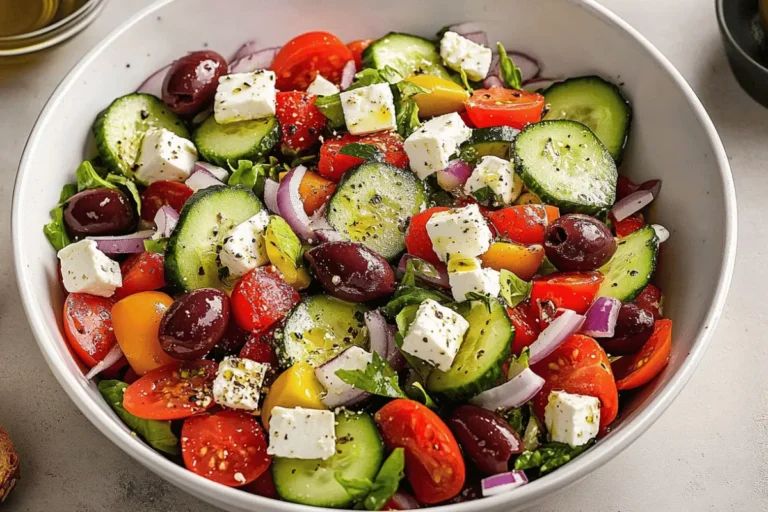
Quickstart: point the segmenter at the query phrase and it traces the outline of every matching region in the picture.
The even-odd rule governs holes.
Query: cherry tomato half
[[[271,471],[265,471],[262,475],[252,482],[242,487],[241,490],[264,497],[279,500],[280,498],[275,485]]]
[[[667,364],[671,353],[672,333],[672,322],[669,318],[655,321],[653,334],[638,353],[631,357],[623,357],[614,363],[613,368],[616,374],[618,390],[626,390],[639,387],[647,383],[660,373]]]
[[[119,300],[129,295],[145,291],[153,291],[165,287],[164,274],[164,255],[151,252],[144,252],[138,254],[132,255],[121,264],[122,283],[122,287],[117,289],[114,295],[115,299]]]
[[[150,371],[127,388],[124,395],[123,407],[138,418],[160,420],[174,420],[186,418],[204,411],[213,405],[212,386],[218,366],[214,361],[202,360],[193,362],[176,362]]]
[[[563,272],[535,278],[532,282],[531,301],[535,312],[540,316],[540,303],[544,301],[552,301],[556,308],[570,309],[580,314],[584,314],[592,303],[604,278],[600,272]]]
[[[642,228],[645,224],[644,218],[642,213],[637,213],[620,221],[615,220],[612,214],[610,214],[610,219],[617,237],[625,237]]]
[[[262,332],[251,334],[248,340],[242,348],[239,355],[240,357],[263,363],[268,363],[275,369],[278,365],[277,356],[274,348],[272,345],[274,339],[274,335],[280,324],[276,323]]]
[[[420,258],[434,265],[442,266],[443,264],[434,250],[432,242],[427,232],[426,225],[433,214],[450,209],[446,207],[432,207],[412,217],[408,228],[406,232],[405,241],[407,252],[412,255]]]
[[[408,168],[409,160],[404,150],[403,139],[396,132],[381,132],[381,133],[359,136],[353,135],[348,133],[338,138],[327,140],[320,149],[320,156],[318,166],[318,174],[335,182],[339,182],[344,173],[351,168],[362,163],[363,159],[348,155],[340,154],[339,151],[345,146],[352,143],[361,143],[377,146],[384,154],[384,158],[386,162],[403,169]]]
[[[65,334],[72,348],[80,360],[90,368],[94,366],[105,357],[117,342],[112,323],[111,309],[114,303],[113,299],[79,293],[71,293],[66,298],[63,311],[63,321]]]
[[[507,308],[508,316],[514,327],[515,331],[511,349],[511,353],[517,356],[521,353],[524,348],[531,345],[538,337],[541,331],[537,316],[531,304],[527,302],[519,303],[515,308]]]
[[[186,468],[197,474],[221,484],[233,487],[244,485],[254,481],[265,473],[271,463],[271,457],[267,453],[267,442],[262,428],[254,417],[244,412],[226,410],[212,414],[206,413],[187,419],[183,424],[181,436],[182,455]]]
[[[491,89],[477,89],[465,103],[467,115],[477,128],[482,128],[498,126],[509,126],[517,129],[521,129],[531,123],[540,121],[545,104],[545,100],[543,96],[537,93],[501,88],[493,88]]]
[[[240,327],[250,332],[256,332],[264,330],[283,318],[300,299],[298,292],[281,278],[274,267],[261,267],[253,270],[244,275],[236,284],[231,295],[232,310],[236,321]]]
[[[537,204],[516,205],[488,213],[489,222],[493,225],[501,236],[515,242],[526,245],[536,244],[543,245],[547,226],[559,217],[559,208]]]
[[[157,212],[162,206],[168,205],[178,212],[180,212],[184,204],[194,192],[192,189],[183,183],[168,181],[158,181],[149,185],[141,195],[142,209],[141,219],[152,223]]]
[[[346,45],[334,35],[327,32],[316,31],[305,33],[293,39],[283,46],[274,58],[271,68],[276,73],[276,88],[281,91],[298,90],[305,90],[319,73],[326,79],[336,84],[340,83],[341,71],[347,62],[354,59],[353,54]]]
[[[364,51],[375,39],[365,39],[353,41],[347,44],[347,46],[352,53],[354,58],[357,70],[361,70],[363,67],[362,54]]]
[[[279,120],[282,132],[281,144],[283,148],[296,152],[307,151],[318,141],[322,131],[326,124],[326,118],[315,105],[316,96],[301,91],[292,91],[290,92],[278,92],[276,96],[276,116]]]

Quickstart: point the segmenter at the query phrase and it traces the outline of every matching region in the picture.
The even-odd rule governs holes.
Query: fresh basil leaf
[[[257,197],[263,198],[264,192],[264,186],[272,164],[259,163],[255,163],[248,160],[237,160],[237,169],[229,165],[231,172],[227,184],[231,186],[240,185],[244,186],[253,190]]]
[[[534,412],[532,403],[530,402],[527,404],[529,412],[529,419],[523,435],[523,443],[524,449],[530,451],[535,450],[540,446],[539,439],[544,431],[543,426]]]
[[[50,216],[52,217],[52,221],[43,227],[44,234],[49,242],[57,252],[64,248],[72,242],[66,231],[63,216],[64,207],[57,207],[50,211]]]
[[[363,143],[352,143],[344,146],[340,149],[339,153],[345,155],[351,156],[363,159],[365,161],[370,161],[383,162],[385,158],[385,154],[375,145]]]
[[[144,246],[146,251],[160,254],[164,254],[167,246],[168,238],[161,238],[159,239],[148,239],[144,240]]]
[[[383,358],[374,350],[372,360],[364,370],[348,370],[342,369],[336,371],[336,375],[345,382],[357,388],[368,392],[375,395],[394,398],[405,398],[406,396],[399,386],[397,373],[389,364],[387,360]]]
[[[173,455],[179,455],[179,445],[177,437],[172,433],[170,421],[162,421],[141,419],[126,411],[123,406],[123,397],[128,384],[117,380],[102,380],[98,385],[99,391],[116,413],[129,428],[147,441],[149,445],[160,451]]]
[[[415,286],[401,286],[398,289],[394,298],[381,308],[382,313],[389,318],[394,318],[406,307],[412,305],[419,305],[426,300],[431,299],[443,304],[450,302],[451,298],[440,292]]]
[[[486,306],[488,313],[491,313],[492,309],[495,299],[487,295],[476,292],[469,292],[465,294],[465,300],[477,301],[482,302]]]
[[[301,241],[284,219],[275,215],[271,215],[266,229],[275,235],[273,242],[278,250],[283,254],[297,267],[301,265],[301,259],[303,254]]]
[[[479,155],[477,150],[474,146],[468,145],[461,149],[458,155],[458,158],[464,161],[470,165],[470,166],[474,167],[479,159]]]
[[[387,64],[383,69],[379,70],[379,74],[383,80],[391,84],[395,84],[400,82],[405,78],[397,70]]]
[[[425,280],[432,279],[440,279],[440,273],[434,265],[424,260],[417,258],[410,258],[406,263],[406,270],[401,279],[401,286],[414,286],[417,279]]]
[[[343,110],[339,93],[327,96],[318,96],[315,102],[315,105],[328,120],[328,126],[331,128],[343,128],[345,125]]]
[[[68,184],[64,185],[60,194],[59,200],[58,207],[63,207],[68,201],[71,197],[78,193],[78,188],[77,184]]]
[[[459,72],[460,80],[461,80],[461,84],[468,92],[471,95],[474,91],[473,87],[471,85],[465,70],[462,67]]]
[[[406,99],[410,98],[418,94],[426,93],[430,93],[432,91],[429,89],[421,86],[413,82],[406,81],[398,82],[396,86],[401,96],[401,98]]]
[[[497,42],[498,48],[501,77],[507,87],[514,89],[522,89],[522,71],[514,63],[511,57],[509,57],[503,45]]]
[[[432,399],[425,389],[422,381],[417,372],[415,370],[410,372],[404,389],[406,395],[410,398],[432,409],[434,409],[438,407],[436,402]]]
[[[395,103],[396,111],[396,121],[398,133],[405,139],[418,129],[421,124],[418,116],[419,108],[417,104],[413,98],[408,98],[406,99],[401,99]]]
[[[117,186],[107,181],[98,174],[90,161],[83,161],[76,171],[78,192],[95,188],[103,188],[116,189]]]
[[[403,351],[402,348],[404,338],[411,324],[415,318],[419,307],[418,303],[404,307],[398,314],[395,319],[398,331],[395,335],[395,341],[398,348],[410,367],[415,370],[424,383],[426,381],[433,368],[430,364]]]
[[[353,501],[357,501],[366,497],[373,487],[373,483],[367,478],[345,478],[340,471],[335,471],[334,476],[335,480],[342,486]]]
[[[517,408],[508,410],[504,413],[504,417],[514,431],[519,434],[524,431],[526,423],[526,414],[523,406]]]
[[[480,203],[486,205],[490,203],[495,197],[495,195],[490,187],[486,186],[486,187],[481,188],[472,192],[473,197]]]
[[[510,308],[513,308],[529,298],[531,293],[532,284],[521,279],[517,275],[503,268],[500,272],[501,296]]]
[[[553,273],[558,272],[558,269],[553,265],[549,259],[545,256],[539,269],[538,274],[545,276]]]
[[[106,177],[107,182],[123,186],[128,190],[136,205],[138,215],[141,216],[141,197],[137,185],[131,180],[123,176],[109,173]]]
[[[539,446],[536,450],[526,450],[515,459],[514,469],[519,470],[525,470],[538,468],[540,474],[545,474],[568,462],[591,447],[594,441],[593,440],[586,444],[578,447],[572,447],[566,444],[560,443],[549,443]]]
[[[405,461],[403,448],[395,448],[384,462],[375,479],[367,495],[355,508],[373,511],[381,510],[398,489],[401,481],[404,477],[404,471]]]
[[[518,356],[511,355],[507,375],[507,380],[511,379],[519,374],[529,367],[529,363],[530,351],[529,347],[525,347],[521,352],[522,353]]]

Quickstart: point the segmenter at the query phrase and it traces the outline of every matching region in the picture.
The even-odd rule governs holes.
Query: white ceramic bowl
[[[74,181],[74,170],[89,150],[89,129],[96,115],[115,98],[133,91],[147,75],[190,50],[207,46],[228,56],[244,41],[255,38],[265,46],[275,46],[306,30],[328,30],[347,40],[373,37],[394,30],[432,36],[441,26],[462,21],[483,22],[492,41],[501,40],[507,48],[529,52],[545,64],[545,74],[571,76],[596,73],[621,84],[634,105],[631,139],[622,170],[636,181],[662,177],[663,189],[652,216],[671,230],[657,280],[666,293],[665,312],[675,321],[672,361],[659,378],[627,399],[612,432],[588,452],[549,475],[511,493],[450,507],[452,511],[517,510],[578,480],[622,451],[654,422],[682,389],[700,360],[722,310],[733,268],[736,245],[736,199],[727,157],[711,121],[684,79],[652,45],[624,22],[593,1],[541,0],[478,0],[474,2],[430,0],[389,0],[385,2],[237,0],[165,0],[153,5],[125,23],[83,58],[57,89],[40,117],[23,154],[14,194],[12,226],[15,264],[22,298],[32,330],[53,372],[77,406],[107,437],[154,472],[200,498],[228,510],[299,511],[308,507],[270,500],[215,484],[165,459],[130,434],[71,357],[61,331],[60,314],[63,296],[57,284],[55,255],[41,232],[48,219],[48,210],[56,203],[63,184]]]

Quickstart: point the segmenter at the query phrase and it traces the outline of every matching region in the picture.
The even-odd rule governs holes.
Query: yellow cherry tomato
[[[499,271],[505,269],[515,274],[521,279],[527,281],[531,279],[538,270],[542,262],[545,255],[544,248],[540,245],[534,245],[526,246],[518,244],[505,242],[495,242],[490,247],[480,258],[482,262],[483,266],[492,268]]]
[[[321,395],[326,391],[317,379],[312,366],[304,362],[295,364],[280,375],[271,386],[264,400],[261,413],[263,425],[268,430],[272,409],[277,406],[288,408],[300,407],[312,409],[328,409],[321,400]]]
[[[162,350],[159,340],[159,332],[160,324],[164,314],[173,302],[172,298],[164,293],[153,291],[147,291],[131,295],[117,302],[112,308],[112,323],[117,341],[131,366],[138,375],[143,375],[148,371],[177,361]]]
[[[449,80],[429,75],[414,75],[404,80],[429,90],[429,93],[421,93],[417,94],[413,97],[419,108],[419,117],[423,118],[436,116],[454,112],[460,112],[464,110],[464,103],[469,97],[469,93],[461,86]]]

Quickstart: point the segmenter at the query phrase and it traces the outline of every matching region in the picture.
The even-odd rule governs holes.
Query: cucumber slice
[[[214,116],[210,116],[194,133],[194,141],[201,156],[208,162],[225,167],[230,163],[235,164],[237,160],[252,160],[267,153],[272,150],[279,140],[280,136],[280,128],[276,117],[222,124],[216,122]]]
[[[93,127],[98,152],[110,171],[130,177],[133,175],[133,169],[144,133],[151,127],[165,128],[184,138],[190,139],[189,132],[181,119],[172,112],[168,108],[161,100],[150,94],[134,93],[118,98],[98,116]]]
[[[570,79],[554,84],[543,93],[550,109],[544,119],[550,120],[563,119],[578,121],[588,126],[603,143],[617,163],[620,163],[623,151],[628,139],[632,114],[631,106],[617,86],[597,76],[584,76]]]
[[[510,322],[504,307],[499,301],[491,299],[490,313],[485,303],[478,301],[467,302],[460,304],[457,310],[470,324],[458,353],[449,371],[432,370],[426,382],[426,387],[428,391],[440,394],[451,400],[458,401],[465,400],[496,385],[503,375],[502,366],[508,355],[514,335],[514,328]]]
[[[617,249],[612,257],[599,271],[605,276],[597,295],[608,297],[613,297],[625,302],[633,300],[650,282],[655,269],[659,243],[654,229],[648,225],[627,236],[617,240]]]
[[[263,209],[263,205],[251,190],[241,186],[233,187],[219,185],[203,189],[195,193],[184,205],[177,225],[168,241],[165,257],[165,280],[176,289],[186,291],[208,287],[223,289],[227,286],[219,278],[218,252],[222,240],[232,228],[248,219]]]
[[[385,36],[373,42],[362,54],[364,66],[379,69],[383,69],[388,66],[399,72],[404,79],[414,75],[426,74],[452,80],[452,76],[442,63],[436,44],[432,41],[420,37],[401,33],[391,32]]]
[[[307,460],[275,457],[271,468],[276,490],[281,498],[291,502],[321,507],[345,508],[352,504],[352,498],[336,479],[335,473],[345,479],[366,479],[373,481],[378,473],[384,458],[384,446],[373,419],[368,413],[356,413],[343,411],[336,414],[336,454],[325,460]]]
[[[486,156],[495,156],[504,159],[510,159],[510,148],[519,131],[511,127],[503,126],[501,127],[494,127],[477,129],[473,130],[472,135],[468,143],[476,150],[479,158]]]
[[[354,345],[367,349],[369,345],[368,333],[364,320],[364,313],[370,309],[363,304],[355,304],[325,295],[317,295],[304,298],[289,314],[282,330],[275,335],[276,351],[281,368],[287,368],[298,362],[306,362],[314,366],[318,366],[331,359],[350,346]]]
[[[328,204],[327,220],[345,239],[362,243],[389,261],[405,250],[405,234],[410,218],[421,210],[428,200],[428,195],[422,183],[413,173],[385,163],[370,162],[365,163],[346,173]]]
[[[610,208],[614,204],[618,174],[615,162],[605,147],[586,125],[573,121],[557,120],[541,122],[529,125],[518,135],[515,144],[515,166],[528,190],[536,194],[544,203],[556,205],[566,212],[577,212],[596,215]]]

